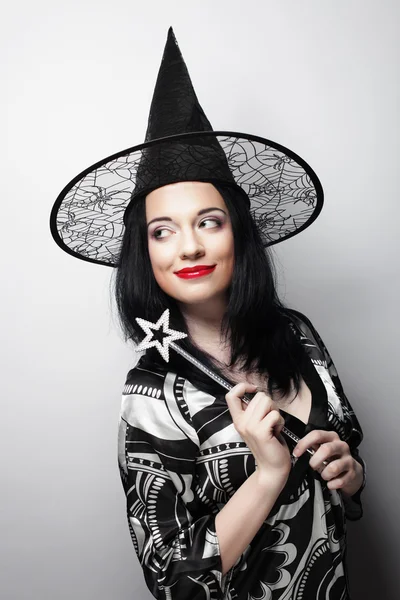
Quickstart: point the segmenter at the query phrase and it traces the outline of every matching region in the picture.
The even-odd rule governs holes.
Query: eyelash
[[[216,224],[218,228],[222,226],[222,221],[219,219],[215,217],[210,217],[205,219],[199,223],[199,226],[208,221],[210,221]]]
[[[220,228],[223,224],[221,220],[215,217],[211,218],[210,216],[199,223],[199,227],[204,223],[210,221],[216,224],[217,228]],[[163,237],[156,235],[160,232],[164,231],[168,231],[168,229],[163,227],[156,229],[150,236],[156,240],[166,239]],[[165,236],[168,237],[170,236]]]

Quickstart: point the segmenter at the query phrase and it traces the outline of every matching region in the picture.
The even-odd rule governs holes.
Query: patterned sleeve
[[[345,419],[348,425],[346,439],[353,457],[363,467],[363,481],[361,487],[354,495],[350,497],[343,495],[346,518],[350,520],[359,520],[363,515],[363,510],[361,498],[361,494],[365,487],[367,470],[365,462],[360,455],[358,447],[364,438],[362,429],[355,413],[345,393],[337,371],[332,359],[321,337],[307,317],[296,311],[291,311],[305,323],[313,337],[316,344],[322,353],[326,361],[329,373],[336,390],[337,394],[340,399]]]
[[[119,433],[119,464],[122,481],[127,499],[127,513],[129,526],[135,550],[143,570],[146,583],[153,597],[164,600],[220,600],[223,596],[224,581],[218,541],[215,528],[215,515],[205,513],[196,502],[195,481],[195,459],[200,445],[182,394],[184,380],[171,373],[162,376],[136,367],[129,373],[123,396]]]

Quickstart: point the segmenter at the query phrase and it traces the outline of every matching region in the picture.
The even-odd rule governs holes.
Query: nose
[[[181,242],[180,255],[181,259],[192,259],[201,257],[205,254],[205,250],[200,240],[194,231],[192,230],[186,232],[182,231],[181,234]]]

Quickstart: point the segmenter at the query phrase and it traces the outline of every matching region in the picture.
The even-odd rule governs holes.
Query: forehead
[[[209,207],[220,208],[228,212],[223,198],[216,188],[211,183],[205,182],[179,182],[156,189],[146,196],[146,217],[148,221],[156,217],[163,216],[170,217],[197,214],[198,211]]]

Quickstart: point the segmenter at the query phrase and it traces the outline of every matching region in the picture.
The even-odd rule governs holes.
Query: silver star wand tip
[[[137,322],[146,334],[146,336],[142,341],[135,349],[137,352],[149,349],[154,347],[158,350],[162,357],[167,362],[169,362],[169,346],[175,347],[174,341],[187,337],[186,334],[169,328],[169,309],[166,309],[157,322],[156,324],[141,318],[136,318]],[[163,336],[162,341],[154,337],[155,332],[160,332],[162,327]]]
[[[145,350],[153,347],[157,349],[165,361],[169,363],[169,349],[170,347],[186,359],[227,390],[231,389],[232,385],[208,368],[204,364],[174,342],[188,336],[184,333],[174,330],[169,327],[169,311],[167,308],[160,318],[155,324],[141,318],[136,318],[137,322],[146,334],[145,338],[135,349],[137,352]],[[153,336],[157,332],[161,332],[161,327],[163,336],[162,342]]]

